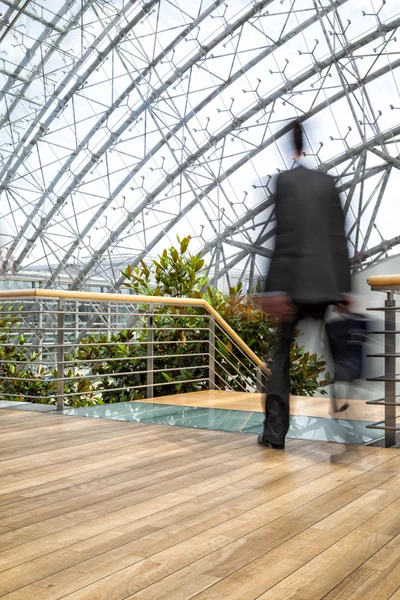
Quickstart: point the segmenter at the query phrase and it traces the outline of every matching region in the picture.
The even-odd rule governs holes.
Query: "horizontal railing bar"
[[[34,288],[35,289],[15,290],[0,290],[0,302],[10,301],[17,301],[21,302],[28,298],[32,301],[39,300],[55,301],[61,299],[74,302],[100,303],[133,304],[146,305],[151,304],[173,306],[193,306],[204,307],[206,303],[204,299],[190,298],[180,298],[165,296],[149,296],[143,295],[123,294],[96,292],[86,292],[71,290],[57,290]]]
[[[91,374],[83,374],[72,376],[65,376],[60,378],[54,377],[41,380],[42,383],[51,383],[60,381],[81,380],[94,378],[98,379],[103,377],[111,378],[119,376],[127,376],[129,375],[134,376],[142,374],[153,373],[160,373],[168,371],[182,371],[185,367],[178,367],[157,369],[137,371],[132,371],[111,373]],[[208,364],[206,365],[190,366],[190,370],[204,368],[209,368]],[[0,377],[0,381],[5,380],[15,380],[15,377]],[[20,381],[32,381],[32,379],[16,378]],[[90,393],[94,393],[102,389],[94,390]],[[156,382],[154,385],[158,385]]]
[[[234,365],[232,363],[227,357],[223,355],[221,351],[213,344],[211,344],[212,348],[230,364],[236,371],[240,376],[240,372],[238,368]],[[250,372],[252,371],[246,367],[240,360],[241,359],[237,359],[239,363],[240,364],[247,370],[248,374],[252,377],[254,377],[254,373]]]
[[[209,331],[209,327],[178,327],[180,326],[172,327],[148,327],[145,325],[142,327],[122,327],[109,326],[104,330],[111,333],[115,331]],[[50,326],[44,327],[45,326],[35,327],[22,327],[16,331],[16,327],[1,327],[0,332],[5,331],[10,331],[15,332],[10,335],[18,336],[22,333],[27,332],[38,332],[48,331],[53,332],[63,331],[69,333],[76,333],[78,328],[73,324],[69,326],[67,325],[63,327]],[[96,332],[99,330],[94,328],[85,330],[89,332],[92,331]]]
[[[217,359],[215,359],[215,363],[221,368],[225,371],[226,374],[234,379],[235,378],[234,375],[233,375],[227,371],[223,365],[221,365]],[[237,382],[241,388],[245,392],[247,391],[245,387],[245,386],[242,385],[240,381],[237,381]],[[218,375],[217,371],[216,374],[217,375]]]
[[[210,319],[210,315],[202,313],[202,314],[195,315],[176,313],[153,313],[147,312],[133,313],[129,312],[117,313],[110,313],[106,312],[102,313],[96,311],[94,312],[58,311],[51,311],[45,310],[41,312],[35,311],[20,311],[13,313],[9,311],[4,312],[0,310],[0,319],[2,315],[7,316],[13,314],[21,316],[31,314],[44,317],[51,315],[57,316],[61,314],[75,318],[79,318],[88,317],[88,321],[92,316],[101,317],[99,316],[109,317],[118,317],[129,318],[137,316],[138,317],[146,317],[150,316],[168,318],[191,319]]]
[[[242,376],[242,375],[239,369],[234,365],[233,365],[231,361],[225,357],[223,357],[235,371],[235,373],[231,373],[230,374],[228,370],[227,372],[230,376],[234,376],[234,374],[236,374],[240,376]],[[247,377],[248,377],[251,379],[255,379],[255,373],[253,373],[250,371],[248,371]],[[216,357],[216,362],[217,360],[218,364],[222,364],[219,361],[218,362]]]
[[[219,373],[215,373],[215,376],[221,380],[225,385],[225,389],[228,388],[230,392],[231,391],[234,392],[234,388],[227,382],[225,380]],[[221,390],[221,389],[214,381],[214,383],[219,390]]]
[[[14,401],[24,403],[25,399],[40,400],[54,400],[56,396],[55,395],[49,396],[31,396],[24,393],[23,398],[24,396],[24,400],[16,400]],[[18,394],[12,394],[4,392],[1,392],[0,397],[1,399],[4,395],[4,397],[19,398]],[[41,403],[37,402],[37,404],[46,404],[50,406],[52,404],[46,403]],[[80,394],[83,395],[87,395],[85,394]]]
[[[372,275],[367,279],[367,283],[372,287],[379,289],[379,290],[388,288],[389,289],[394,289],[400,286],[400,276],[395,274],[393,275]]]
[[[144,360],[148,358],[148,355],[142,355],[140,356],[114,358],[92,359],[84,359],[66,360],[62,362],[65,364],[71,364],[72,366],[76,365],[77,367],[88,364],[109,362],[116,361],[139,360]],[[201,356],[208,357],[210,353],[196,353],[174,354],[168,354],[152,355],[154,359],[175,358],[197,357]],[[52,363],[49,364],[49,360],[38,361],[34,360],[26,361],[16,361],[9,360],[5,361],[0,361],[0,363],[18,364],[39,365],[43,364],[51,366]],[[14,377],[11,379],[21,379],[18,377]]]
[[[238,350],[241,351],[241,348],[236,344],[235,340],[231,339],[229,335],[224,331],[223,331],[221,327],[217,324],[217,328],[225,335],[227,335],[228,339],[233,343]],[[251,372],[238,357],[235,357],[242,366],[244,368],[250,373],[252,373]],[[218,341],[225,346],[227,345],[219,338],[217,334],[215,336]],[[220,350],[216,347],[215,346],[215,350],[222,354]],[[254,360],[253,363],[254,365]]]
[[[400,353],[378,353],[376,354],[368,354],[367,357],[370,358],[384,358],[388,357],[395,358],[400,358]]]
[[[150,344],[156,346],[156,345],[181,344],[207,344],[210,342],[207,340],[155,340],[151,342],[145,341],[138,341],[137,344]],[[126,342],[122,342],[123,345]],[[87,344],[84,345],[87,346]]]
[[[52,378],[45,379],[45,378],[41,379],[33,378],[25,378],[19,377],[16,375],[12,376],[14,377],[0,376],[0,381],[11,381],[28,382],[32,382],[36,381],[42,383],[50,383],[54,381],[56,381],[56,379]],[[2,392],[1,391],[0,394],[0,398],[2,394]]]
[[[34,359],[30,360],[20,361],[8,359],[4,360],[5,359],[0,359],[0,364],[13,364],[18,365],[16,364],[35,365],[48,364],[48,361],[42,360],[36,360]]]
[[[213,372],[216,377],[217,377],[228,387],[230,391],[234,391],[233,387],[222,377],[222,375],[213,369]],[[222,391],[222,387],[221,389],[215,382],[213,382],[217,388],[221,391]]]
[[[86,348],[102,346],[116,346],[120,345],[129,346],[151,345],[172,344],[209,344],[209,340],[189,340],[185,341],[181,340],[169,341],[155,341],[153,342],[143,341],[125,342],[127,341],[119,342],[106,342],[86,343],[82,344],[72,340],[66,340],[65,344],[47,344],[46,349],[51,348],[56,349],[60,347],[69,346],[74,346],[77,348]],[[25,344],[23,348],[34,348],[38,345],[30,344]],[[46,351],[43,348],[41,352]]]
[[[221,387],[214,381],[215,382],[213,382],[215,386],[219,391],[223,391]],[[226,385],[228,385],[227,383]],[[219,410],[218,408],[217,410]]]
[[[386,307],[374,307],[368,308],[365,310],[373,312],[376,311],[382,312],[380,311],[391,312],[396,312],[400,311],[400,307],[398,306],[388,306]]]
[[[119,312],[103,311],[105,312],[95,311],[90,311],[76,310],[76,308],[68,310],[68,309],[63,310],[55,309],[47,309],[44,305],[42,308],[38,308],[35,310],[27,310],[23,307],[18,310],[11,310],[6,307],[0,307],[0,315],[44,315],[48,316],[62,314],[73,316],[101,316],[142,316],[150,313],[140,311],[135,313],[127,311]],[[162,316],[170,315],[168,313],[153,313]],[[86,306],[76,301],[77,307]],[[179,316],[179,313],[174,313],[178,316]],[[173,312],[170,316],[174,316]],[[87,305],[92,307],[92,304]]]
[[[240,372],[238,368],[231,363],[230,362],[227,356],[226,356],[215,346],[213,346],[216,352],[222,357],[230,363],[232,367],[233,367],[239,372]],[[250,369],[245,365],[243,364],[241,360],[232,353],[234,357],[243,368],[248,372],[250,376],[254,375]],[[217,336],[216,337],[218,340]]]
[[[386,378],[383,376],[381,377],[367,378],[367,381],[370,382],[400,382],[400,379],[396,377],[394,378]]]
[[[385,406],[400,406],[400,402],[386,402],[385,399],[381,399],[383,400],[367,401],[366,400],[366,404],[371,405],[375,405],[384,407]]]
[[[400,334],[400,330],[390,330],[384,331],[385,330],[381,331],[371,331],[368,333],[373,334]]]
[[[396,431],[400,432],[400,427],[380,425],[385,423],[385,420],[382,420],[375,423],[366,425],[366,429],[372,429],[388,431]]]
[[[163,387],[167,385],[174,385],[179,384],[199,382],[203,382],[208,381],[208,377],[204,378],[200,378],[188,380],[167,382],[148,384],[143,384],[136,386],[127,386],[119,388],[105,389],[99,389],[94,392],[76,392],[72,393],[64,394],[64,398],[70,397],[95,395],[109,393],[119,391],[125,391],[139,389],[145,389],[149,387]]]
[[[146,360],[150,355],[141,355],[139,356],[117,357],[113,358],[83,359],[77,359],[65,360],[63,361],[64,365],[72,364],[70,365],[75,366],[97,363],[111,362],[133,360]],[[195,353],[173,354],[158,354],[152,355],[153,359],[176,358],[182,358],[202,356],[207,357],[209,356],[209,351],[204,353]],[[9,359],[5,360],[1,360],[0,363],[11,364],[45,365],[49,365],[49,360],[38,360],[16,361]]]
[[[176,331],[209,331],[209,327],[199,327],[195,326],[189,327],[183,327],[178,326],[172,327],[148,327],[146,324],[142,327],[120,327],[110,326],[105,330],[111,333],[114,331]],[[73,331],[75,325],[71,324],[71,327],[65,327],[60,329],[64,329],[64,331]],[[92,331],[97,331],[96,329]]]

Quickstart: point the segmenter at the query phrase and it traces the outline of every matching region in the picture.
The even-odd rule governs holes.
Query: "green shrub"
[[[0,398],[17,401],[30,401],[40,404],[46,404],[55,405],[57,400],[57,371],[46,363],[41,352],[30,345],[26,336],[23,332],[25,328],[23,307],[16,308],[11,305],[6,307],[0,307]],[[80,375],[78,369],[74,366],[64,370],[65,384],[64,391],[66,395],[65,404],[73,406],[87,406],[102,403],[101,397],[96,390],[97,386],[91,379]],[[71,359],[71,356],[65,356],[66,360]],[[76,393],[80,396],[67,396]],[[31,322],[28,328],[32,328]],[[31,331],[31,341],[33,336]]]
[[[55,384],[47,378],[48,374],[40,362],[41,356],[27,345],[27,341],[23,332],[24,326],[22,316],[22,307],[16,307],[10,305],[6,307],[0,307],[0,397],[11,400],[24,401],[26,397],[36,398],[38,403],[43,396],[50,397],[55,391]]]
[[[149,265],[142,260],[137,267],[128,266],[123,274],[126,278],[125,287],[133,290],[137,295],[168,297],[205,298],[211,305],[254,352],[271,368],[277,337],[277,322],[275,318],[267,318],[243,291],[241,283],[226,294],[210,286],[204,274],[204,260],[200,254],[192,255],[189,250],[190,236],[178,241],[178,248],[167,249]],[[68,366],[65,370],[65,405],[80,406],[137,400],[146,397],[148,338],[147,317],[138,315],[134,326],[110,334],[96,333],[85,336],[80,342],[74,353],[65,357]],[[154,396],[208,390],[209,345],[208,336],[209,319],[202,308],[190,306],[172,306],[158,305],[153,318],[155,355],[154,360]],[[21,318],[4,310],[0,314],[0,376],[9,378],[0,380],[0,394],[9,394],[22,401],[27,395],[36,398],[38,402],[56,403],[56,371],[39,365],[39,355],[26,345]],[[216,323],[215,331],[216,361],[215,370],[217,388],[241,391],[254,390],[256,385],[253,364]],[[292,395],[312,395],[329,382],[318,380],[325,367],[325,362],[315,354],[309,354],[298,343],[298,330],[292,346],[290,376]],[[148,305],[134,310],[148,312]],[[20,328],[17,345],[15,331]]]
[[[134,290],[136,294],[145,295],[196,298],[204,297],[243,340],[256,355],[263,359],[267,366],[271,367],[277,339],[277,320],[272,317],[268,318],[244,293],[241,284],[231,289],[229,295],[209,286],[207,279],[202,275],[204,264],[201,254],[191,255],[189,250],[190,238],[186,237],[182,240],[178,239],[179,247],[165,250],[159,258],[149,266],[142,260],[139,266],[127,268],[122,274],[128,279],[125,286]],[[298,395],[313,395],[322,387],[328,385],[328,380],[319,380],[319,375],[324,372],[326,364],[323,358],[308,354],[298,343],[299,331],[296,331],[295,338],[291,351],[291,393]],[[247,376],[244,368],[239,377],[235,368],[240,362],[250,370],[254,370],[253,365],[222,331],[217,329],[219,358],[220,365],[216,365],[217,381],[219,375],[229,383],[230,387],[238,391],[255,387],[254,377]],[[173,321],[173,315],[196,315],[199,311],[189,307],[174,308],[165,306],[162,311],[165,315],[169,315],[171,320],[157,320],[157,327],[168,326],[177,327],[166,333],[158,332],[158,341],[163,335],[166,341],[178,341],[183,334]],[[199,383],[179,384],[171,388],[157,389],[156,395],[207,389],[208,381]],[[172,364],[177,367],[183,367],[179,376],[183,379],[201,378],[202,374],[198,369],[190,369],[190,361],[182,356]],[[196,332],[196,326],[201,326],[205,321],[201,323],[188,319],[179,321],[181,327],[192,327],[187,338],[187,342],[201,339],[202,332]],[[205,342],[200,342],[192,347],[194,352],[201,352]],[[168,354],[168,346],[156,346],[159,354]],[[165,365],[171,366],[172,359],[164,359]],[[167,373],[163,373],[164,378],[168,378]],[[202,364],[208,364],[206,358]],[[161,365],[162,359],[156,364]]]

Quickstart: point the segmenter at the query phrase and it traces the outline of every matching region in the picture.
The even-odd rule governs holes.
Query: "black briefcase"
[[[367,337],[368,329],[368,321],[363,315],[351,314],[347,314],[344,318],[333,321],[326,324],[326,332],[330,350],[335,369],[334,378],[336,382],[352,382],[358,379],[362,378],[364,362],[364,345]]]

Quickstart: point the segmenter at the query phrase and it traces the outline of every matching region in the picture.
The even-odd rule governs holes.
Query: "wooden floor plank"
[[[133,492],[114,497],[112,505],[113,513],[121,513],[128,507],[130,514],[134,514],[136,519],[141,519],[149,515],[160,511],[167,507],[172,507],[185,501],[237,482],[245,478],[263,471],[265,466],[261,448],[260,454],[254,452],[250,455],[219,466],[212,471],[208,471],[200,476],[200,481],[193,484],[190,476],[182,481],[172,479],[167,486],[154,485],[142,492]],[[53,516],[41,521],[25,524],[20,528],[0,535],[0,551],[47,534],[54,534],[66,528],[95,519],[99,519],[111,513],[109,499],[86,507]],[[290,459],[289,454],[282,454],[282,456],[275,458],[273,466],[278,466]]]
[[[66,478],[64,472],[60,471],[61,477],[44,484],[33,485],[21,491],[5,493],[0,496],[0,514],[8,510],[11,503],[12,509],[22,507],[26,508],[44,505],[82,493],[121,483],[146,476],[151,477],[152,473],[161,472],[189,472],[198,465],[216,462],[225,458],[226,452],[228,459],[231,455],[230,452],[237,448],[243,453],[248,445],[252,445],[250,440],[231,440],[227,438],[225,444],[221,444],[216,447],[214,442],[204,439],[191,449],[192,461],[188,464],[187,456],[188,451],[182,447],[167,449],[163,446],[164,451],[143,458],[133,457],[130,453],[121,459],[116,466],[92,470],[88,473],[74,474]]]
[[[0,414],[0,597],[10,600],[191,600],[256,600],[322,600],[395,599],[400,582],[400,454],[395,450],[290,440],[284,453],[256,446],[255,436],[3,410]]]
[[[123,455],[129,456],[131,460],[163,454],[172,448],[176,450],[181,449],[185,452],[196,440],[196,435],[189,439],[186,445],[184,441],[185,435],[174,432],[175,436],[165,434],[161,437],[157,433],[154,438],[149,431],[149,445],[144,444],[139,431],[135,436],[135,441],[132,445],[128,445],[125,439],[120,448],[103,452],[103,444],[97,443],[96,461],[93,461],[93,453],[88,453],[73,460],[68,460],[68,454],[64,453],[56,465],[49,464],[41,459],[40,452],[36,461],[32,457],[28,460],[20,461],[10,461],[1,467],[0,476],[0,497],[5,492],[21,490],[32,484],[32,479],[43,482],[54,481],[62,472],[64,477],[68,477],[78,473],[101,469],[119,463]],[[222,440],[227,438],[220,434],[216,437]],[[32,468],[35,467],[35,472],[32,476]],[[202,432],[203,440],[207,436]],[[138,449],[132,448],[137,445]],[[179,441],[182,436],[183,440]]]
[[[153,523],[164,527],[185,518],[192,516],[207,510],[224,501],[228,506],[230,499],[243,497],[244,506],[242,512],[252,503],[256,506],[263,498],[259,499],[257,495],[258,490],[253,491],[251,487],[242,489],[235,485],[203,495],[193,501],[181,504],[176,510],[168,510],[162,511],[158,515],[151,515],[145,520],[129,522],[133,517],[126,510],[125,525],[121,528],[122,534],[131,529],[136,529],[144,523]],[[16,547],[16,552],[11,551],[0,553],[0,560],[3,569],[11,566],[13,561],[20,561],[13,564],[19,564],[22,556],[33,558],[41,555],[42,549],[53,543],[53,539],[50,535],[48,538],[41,538],[40,543],[30,543]],[[114,520],[112,515],[107,518],[100,523],[91,521],[84,527],[68,528],[63,536],[63,531],[57,537],[57,548],[62,547],[62,543],[72,543],[74,534],[77,536],[77,540],[98,534],[102,531],[107,531]],[[302,465],[298,462],[291,462],[283,469],[269,471],[271,481],[284,477],[290,473],[297,474]],[[50,545],[48,552],[52,549]]]
[[[168,458],[172,452],[167,452],[156,456],[147,464],[130,462],[125,470],[119,471],[115,469],[109,477],[101,471],[92,479],[81,476],[76,482],[70,477],[60,488],[59,484],[56,490],[41,489],[25,494],[26,498],[19,499],[12,495],[7,502],[0,503],[0,518],[4,518],[41,507],[51,505],[61,501],[80,497],[80,503],[83,495],[102,489],[107,488],[113,493],[118,492],[116,486],[120,486],[127,482],[133,482],[138,490],[147,484],[159,484],[173,476],[183,475],[224,460],[230,460],[245,453],[244,448],[250,446],[248,453],[252,452],[252,445],[250,440],[235,440],[217,447],[209,441],[199,442],[196,446],[192,462],[188,464],[186,456]]]
[[[376,600],[377,598],[390,599],[400,586],[400,534],[399,534],[358,568],[354,570],[352,574],[343,580],[326,595],[325,600]],[[397,511],[400,508],[396,506]]]
[[[353,480],[341,488],[341,500],[335,491],[320,497],[315,501],[310,503],[307,510],[300,508],[285,516],[272,522],[272,526],[261,527],[255,534],[244,536],[245,543],[232,542],[230,546],[226,546],[219,552],[214,553],[170,577],[162,580],[159,584],[130,597],[139,599],[174,598],[191,598],[191,595],[187,595],[184,588],[191,579],[196,580],[199,576],[204,575],[220,578],[221,583],[213,588],[210,593],[199,596],[199,598],[231,598],[230,589],[233,598],[256,597],[268,584],[265,579],[271,584],[271,565],[278,565],[279,569],[274,576],[280,573],[281,558],[279,552],[268,556],[267,560],[259,559],[256,567],[260,569],[260,573],[257,577],[253,564],[256,557],[270,548],[277,547],[299,531],[304,530],[317,518],[321,518],[325,514],[340,508],[339,502],[346,504],[350,500],[368,489],[365,482],[356,487]],[[285,568],[298,568],[300,564],[296,557],[290,555],[284,557]],[[253,581],[252,585],[255,589],[255,595],[251,595],[248,581]],[[379,478],[370,482],[370,487],[379,482]],[[273,509],[270,515],[271,519],[277,516]],[[239,570],[240,565],[247,562],[246,567]],[[234,573],[232,577],[224,580],[230,573]],[[179,584],[185,579],[185,586]],[[202,592],[200,588],[196,592]]]
[[[22,473],[29,472],[33,467],[37,470],[43,468],[40,472],[47,472],[52,470],[52,465],[64,467],[63,463],[67,463],[73,467],[76,459],[81,465],[83,456],[90,461],[91,451],[96,451],[96,457],[100,461],[103,455],[108,456],[111,448],[114,452],[121,450],[125,452],[142,447],[143,438],[146,440],[146,452],[152,448],[161,448],[169,444],[181,444],[187,447],[195,444],[205,436],[192,435],[187,431],[181,433],[174,431],[174,435],[167,434],[160,439],[159,428],[149,432],[137,431],[125,432],[120,436],[112,436],[109,440],[106,436],[101,441],[97,438],[86,437],[86,444],[71,447],[67,453],[64,449],[57,449],[56,443],[54,448],[44,443],[39,452],[30,457],[28,462],[26,455],[20,456],[18,451],[7,453],[7,457],[13,462],[4,465],[2,472]],[[223,444],[226,439],[224,435],[218,434],[210,437],[213,439],[220,439]],[[2,486],[4,476],[0,476],[0,491]]]

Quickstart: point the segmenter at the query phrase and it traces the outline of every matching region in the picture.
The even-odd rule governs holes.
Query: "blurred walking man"
[[[280,173],[277,179],[275,211],[276,215],[276,240],[266,284],[265,294],[259,299],[264,312],[280,317],[280,335],[266,399],[264,429],[258,438],[258,443],[272,448],[283,449],[289,425],[289,404],[290,386],[289,375],[291,343],[298,321],[304,318],[324,319],[328,306],[335,305],[342,311],[347,309],[351,289],[350,266],[345,231],[344,218],[339,196],[332,177],[319,171],[310,170],[300,165],[292,170]],[[297,159],[303,154],[303,132],[300,123],[296,121],[293,125],[293,138]]]

